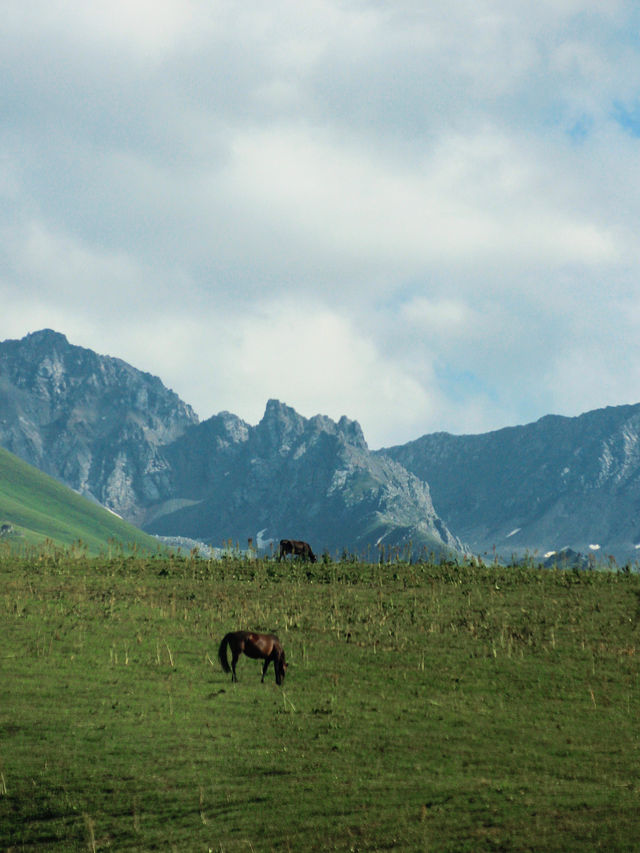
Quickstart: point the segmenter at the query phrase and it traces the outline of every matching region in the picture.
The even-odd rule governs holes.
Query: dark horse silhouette
[[[254,659],[264,659],[261,682],[263,682],[270,662],[273,661],[274,665],[276,684],[281,685],[284,679],[287,667],[284,650],[277,636],[246,631],[227,632],[219,645],[218,656],[224,673],[232,672],[232,681],[237,682],[236,666],[239,656],[243,653],[248,657]],[[230,667],[227,658],[227,645],[231,648],[232,658]]]
[[[316,558],[310,546],[307,542],[296,540],[280,539],[279,558],[280,560],[288,554],[295,556],[299,556],[303,559],[308,559],[311,563],[316,563]]]

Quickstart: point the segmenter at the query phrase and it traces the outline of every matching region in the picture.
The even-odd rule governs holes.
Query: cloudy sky
[[[5,0],[0,38],[0,341],[47,327],[65,333],[71,342],[124,360],[161,378],[204,418],[225,409],[257,424],[271,396],[310,416],[317,413],[360,420],[370,447],[400,443],[432,431],[481,432],[555,413],[574,415],[600,406],[640,402],[640,12],[637,2],[570,0],[270,0],[91,0]]]

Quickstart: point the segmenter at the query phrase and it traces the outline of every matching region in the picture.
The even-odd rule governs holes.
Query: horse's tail
[[[227,655],[227,647],[229,643],[230,637],[229,633],[223,637],[218,650],[218,657],[223,670],[225,673],[229,673],[231,669],[228,662]]]

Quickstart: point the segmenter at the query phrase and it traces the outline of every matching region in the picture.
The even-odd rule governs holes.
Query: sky
[[[430,432],[477,433],[533,421],[551,412],[571,416],[602,406],[640,402],[640,7],[636,2],[564,0],[351,0],[243,0],[29,0],[4,0],[0,50],[0,341],[50,327],[75,343],[157,375],[204,419],[226,409],[255,425],[275,397],[307,417],[322,414],[359,420],[370,448],[400,444]]]

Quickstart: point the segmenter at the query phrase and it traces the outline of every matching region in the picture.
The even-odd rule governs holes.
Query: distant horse
[[[219,661],[225,673],[232,672],[232,681],[237,682],[236,664],[242,652],[248,657],[254,659],[264,659],[261,682],[263,682],[270,662],[273,661],[274,665],[276,684],[281,685],[284,679],[287,667],[284,650],[277,636],[270,634],[264,634],[245,631],[228,632],[221,641],[218,652]],[[227,646],[231,647],[232,659],[230,667],[227,658]]]
[[[295,556],[299,556],[303,559],[308,559],[311,563],[316,563],[316,558],[310,546],[306,541],[283,539],[280,540],[279,557],[280,560],[288,554]]]

